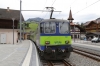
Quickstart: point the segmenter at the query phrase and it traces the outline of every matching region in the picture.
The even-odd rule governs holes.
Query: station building
[[[17,43],[18,41],[19,36],[18,31],[19,31],[18,26],[18,25],[20,21],[20,11],[18,10],[14,10],[7,8],[9,9],[6,9],[0,8],[0,43],[6,43],[4,44],[8,43],[6,44],[12,44],[14,39],[14,43]],[[24,19],[22,15],[21,14],[22,20],[23,22],[24,20]],[[13,31],[13,29],[14,29],[14,30]]]
[[[70,23],[70,30],[72,39],[80,39],[81,37],[85,37],[85,30],[79,26],[80,25],[75,22],[72,21],[75,19],[73,19],[71,10],[70,10],[68,19]]]

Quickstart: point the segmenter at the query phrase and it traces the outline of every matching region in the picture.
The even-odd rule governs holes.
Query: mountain
[[[35,18],[30,18],[27,20],[26,21],[30,22],[31,21],[40,22],[40,21],[45,19],[38,17]]]

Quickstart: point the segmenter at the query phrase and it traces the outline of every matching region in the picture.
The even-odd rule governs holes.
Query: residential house
[[[88,22],[84,23],[85,28],[86,32],[86,36],[87,38],[91,38],[96,37],[94,36],[100,37],[100,18],[95,19],[97,20],[86,21]]]

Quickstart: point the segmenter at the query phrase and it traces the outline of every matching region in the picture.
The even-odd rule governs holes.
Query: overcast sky
[[[74,22],[84,22],[88,21],[93,20],[100,17],[100,0],[22,0],[22,10],[46,10],[45,7],[51,7],[51,6],[55,8],[55,11],[62,11],[61,13],[57,12],[54,12],[53,14],[53,18],[63,19],[67,19],[69,15],[70,8],[71,8],[73,17],[74,18]],[[24,17],[25,21],[26,20],[29,18],[31,18],[40,17],[45,19],[49,18],[50,14],[50,12],[33,11],[29,12],[31,11],[23,11],[22,13]],[[15,9],[20,10],[20,0],[0,0],[0,8],[5,8],[10,7],[10,9]]]

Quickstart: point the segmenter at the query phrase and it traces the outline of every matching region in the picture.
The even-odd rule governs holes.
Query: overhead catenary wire
[[[46,7],[45,6],[47,2],[47,0],[46,0],[44,4],[44,7]],[[44,11],[45,8],[43,8]]]
[[[78,13],[91,6],[100,1],[100,0],[97,1],[84,8],[80,10],[74,14],[72,15],[74,15]]]
[[[56,0],[54,0],[51,6],[53,6],[53,4],[54,4]]]
[[[56,0],[54,0],[51,6],[52,7]],[[44,17],[45,18],[48,13],[46,13]]]
[[[47,2],[47,0],[46,0],[44,4],[44,7],[46,7],[45,6]],[[43,10],[41,14],[43,14],[45,8],[44,8],[43,9]],[[47,13],[46,13],[44,17],[41,18],[45,18],[45,17]]]
[[[56,0],[54,1],[53,2],[51,6],[52,7]],[[44,17],[45,18],[48,13],[46,13]],[[47,3],[47,0],[46,1]],[[44,7],[44,9],[45,9],[45,8]]]
[[[48,12],[47,11],[43,18],[45,18],[46,17]]]
[[[70,5],[70,8],[73,4],[74,3],[78,0],[74,0]]]
[[[56,0],[54,0],[51,6],[51,8],[54,4]],[[43,17],[45,18],[47,14],[46,12],[46,15]],[[57,12],[56,10],[55,12]]]

